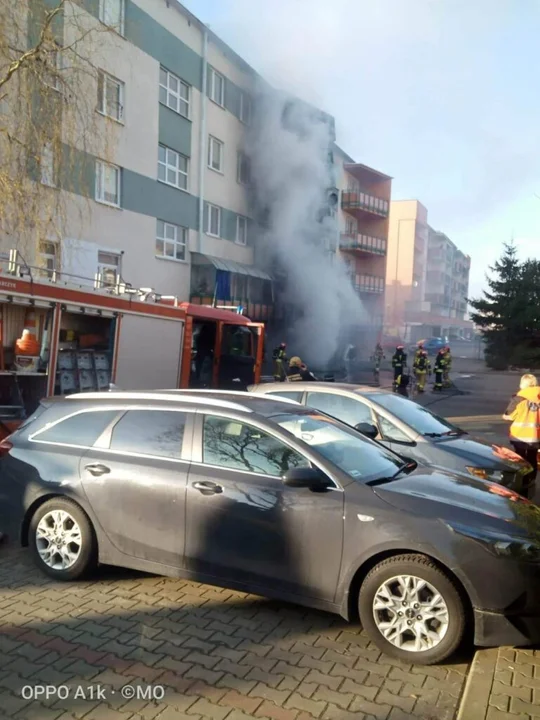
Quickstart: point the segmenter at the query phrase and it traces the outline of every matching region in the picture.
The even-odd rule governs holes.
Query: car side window
[[[266,394],[269,396],[275,396],[280,397],[291,400],[301,403],[303,394],[303,391],[274,391]]]
[[[119,414],[119,410],[88,411],[75,414],[64,419],[49,427],[37,432],[31,439],[39,442],[43,442],[84,447],[92,447],[107,427]]]
[[[367,405],[360,400],[337,394],[318,392],[311,392],[307,394],[307,405],[334,417],[352,427],[362,423],[373,424],[371,409]]]
[[[410,438],[404,433],[393,423],[379,414],[378,419],[382,439],[391,442],[410,442]]]
[[[111,435],[110,449],[120,452],[126,452],[168,458],[180,459],[187,414],[179,411],[153,410],[130,410],[116,423]]]
[[[306,467],[310,465],[308,460],[279,440],[254,427],[235,420],[211,416],[205,416],[203,430],[203,463],[229,469],[246,471],[280,478],[288,469],[296,467]]]

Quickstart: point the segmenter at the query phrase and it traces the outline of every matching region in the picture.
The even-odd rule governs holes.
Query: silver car
[[[511,452],[472,438],[463,430],[418,404],[397,394],[380,389],[343,383],[297,382],[293,383],[268,383],[249,387],[250,392],[268,395],[274,395],[304,404],[336,418],[378,441],[406,459],[411,459],[423,465],[465,473],[484,480],[490,480],[514,489],[529,497],[534,496],[534,485],[524,487],[523,477],[532,470],[530,465]]]

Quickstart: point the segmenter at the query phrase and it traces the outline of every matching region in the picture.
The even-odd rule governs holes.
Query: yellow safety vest
[[[535,386],[520,391],[517,395],[521,400],[511,415],[513,421],[510,428],[510,437],[514,440],[527,443],[540,443],[540,387]]]

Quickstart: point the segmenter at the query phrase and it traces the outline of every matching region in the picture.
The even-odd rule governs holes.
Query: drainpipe
[[[206,144],[206,121],[207,99],[207,76],[208,72],[207,63],[208,31],[206,27],[203,30],[202,76],[201,102],[200,115],[199,138],[199,186],[198,190],[199,200],[199,211],[198,242],[197,247],[198,253],[202,253],[203,249],[204,215],[204,186],[205,166]]]

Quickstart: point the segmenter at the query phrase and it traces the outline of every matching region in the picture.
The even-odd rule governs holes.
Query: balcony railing
[[[384,256],[387,251],[387,241],[383,238],[378,238],[361,234],[356,234],[342,233],[340,236],[340,249],[345,250],[356,250]]]
[[[343,210],[361,210],[379,215],[383,217],[387,217],[389,213],[389,205],[388,201],[383,199],[361,191],[343,191],[341,195],[341,205]]]
[[[385,287],[385,280],[381,277],[369,275],[353,275],[352,278],[354,289],[359,293],[381,294],[384,293]]]

